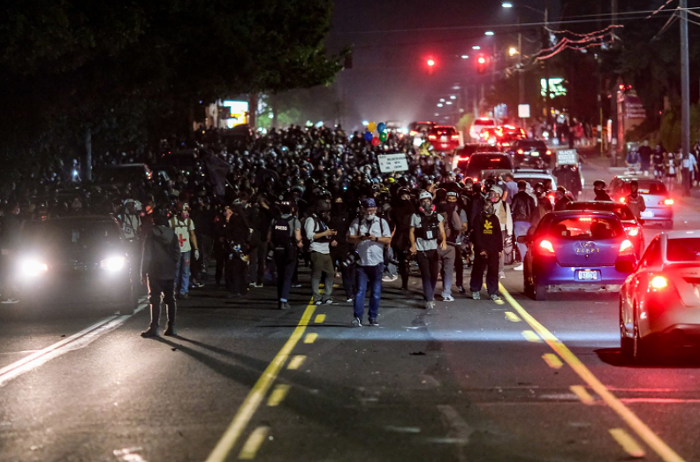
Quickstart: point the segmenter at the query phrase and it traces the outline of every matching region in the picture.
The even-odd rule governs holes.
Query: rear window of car
[[[639,188],[638,190],[640,194],[662,195],[666,195],[667,191],[666,187],[663,183],[649,182],[639,182]],[[631,190],[630,183],[625,183],[622,188],[623,194],[629,194]]]
[[[635,218],[630,209],[625,205],[608,202],[601,202],[598,204],[579,204],[575,202],[567,205],[567,210],[579,210],[602,211],[611,211],[622,220],[634,220]]]
[[[114,222],[106,221],[65,220],[53,221],[49,220],[44,222],[30,222],[26,228],[23,237],[23,243],[31,245],[37,245],[41,247],[62,250],[73,250],[77,251],[108,248],[120,243],[121,236],[119,228]]]
[[[544,142],[540,141],[524,141],[522,140],[515,143],[517,144],[513,147],[515,147],[523,149],[531,149],[546,150],[546,146]]]
[[[496,125],[495,121],[492,119],[488,119],[484,120],[480,119],[478,119],[474,121],[473,125],[478,126],[492,126]]]
[[[700,238],[677,238],[675,239],[669,239],[667,245],[667,260],[671,262],[700,262]]]
[[[456,133],[456,131],[453,127],[449,126],[444,127],[438,126],[439,127],[434,127],[432,131],[438,134],[446,134],[450,135]]]
[[[506,155],[475,155],[470,158],[468,166],[468,172],[476,174],[482,170],[493,169],[512,169],[510,158]]]
[[[549,228],[549,233],[553,238],[569,240],[595,240],[613,239],[625,236],[624,230],[618,220],[608,217],[601,217],[582,216],[578,217],[553,218]]]

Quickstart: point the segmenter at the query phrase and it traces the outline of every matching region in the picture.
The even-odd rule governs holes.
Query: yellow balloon
[[[376,130],[377,126],[375,122],[374,121],[370,121],[367,127],[367,128],[369,132],[373,132]]]

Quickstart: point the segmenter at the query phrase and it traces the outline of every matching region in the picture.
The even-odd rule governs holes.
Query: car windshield
[[[551,236],[558,239],[571,240],[597,240],[612,239],[620,237],[624,235],[624,231],[618,220],[610,217],[582,216],[557,218],[552,220],[549,228],[549,232]]]
[[[22,240],[25,247],[39,247],[46,250],[71,252],[72,251],[99,250],[119,245],[121,241],[121,235],[118,227],[115,223],[108,221],[70,220],[61,220],[53,221],[49,220],[44,222],[32,222],[27,225]]]
[[[495,155],[474,155],[470,160],[467,169],[469,176],[477,174],[483,170],[494,169],[512,169],[510,159],[507,155],[497,154]]]
[[[670,262],[700,262],[700,238],[676,238],[674,239],[669,239],[667,246],[667,260]]]
[[[604,211],[611,211],[622,220],[634,220],[635,218],[628,206],[611,202],[604,202],[602,201],[598,203],[570,203],[567,207],[567,209],[572,210]]]

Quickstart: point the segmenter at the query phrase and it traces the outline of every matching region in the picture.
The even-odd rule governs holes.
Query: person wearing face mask
[[[457,191],[451,191],[447,193],[446,201],[437,205],[437,212],[442,215],[445,230],[447,246],[446,250],[438,250],[441,276],[443,289],[441,296],[445,302],[449,302],[454,301],[451,292],[454,271],[456,270],[457,275],[457,280],[456,284],[458,288],[462,288],[459,292],[463,292],[462,284],[463,278],[463,267],[461,257],[461,251],[458,245],[458,240],[462,231],[463,225],[458,213],[457,202]]]
[[[638,193],[639,186],[637,180],[630,181],[630,193],[624,199],[623,203],[627,204],[630,210],[635,216],[638,220],[641,219],[641,212],[645,211],[646,207],[645,202],[643,196]]]
[[[314,303],[317,305],[333,303],[331,296],[333,291],[334,268],[330,252],[330,242],[337,233],[334,229],[328,227],[331,205],[329,200],[324,197],[316,200],[313,213],[306,218],[303,225],[303,232],[306,238],[310,252],[311,266],[312,270],[311,281]],[[320,282],[324,274],[324,295],[320,294]]]
[[[594,192],[595,196],[594,200],[599,201],[612,201],[609,195],[605,190],[606,185],[605,181],[599,179],[594,181],[593,186],[594,184]]]
[[[215,281],[216,287],[220,287],[222,279],[224,276],[225,261],[227,254],[227,245],[226,240],[227,230],[231,225],[231,219],[233,215],[233,211],[230,206],[226,205],[221,216],[214,217],[214,226],[213,237],[214,241],[213,248],[213,253],[215,260]]]
[[[199,259],[199,253],[197,241],[195,234],[195,228],[194,223],[189,216],[189,205],[186,203],[179,204],[180,213],[170,219],[169,224],[177,236],[180,247],[180,258],[177,265],[175,281],[176,288],[179,298],[185,300],[189,299],[189,290],[190,268],[191,252],[193,248],[195,259]]]
[[[503,247],[502,226],[492,200],[487,200],[484,204],[483,210],[475,220],[472,235],[475,257],[470,278],[470,289],[474,300],[480,300],[480,291],[483,284],[483,274],[486,269],[486,283],[489,297],[495,301],[501,299],[498,294],[499,264],[502,259]]]
[[[421,275],[426,309],[431,309],[435,307],[434,295],[439,273],[439,261],[438,248],[444,251],[447,247],[443,218],[440,214],[436,213],[431,194],[427,191],[422,191],[419,196],[420,207],[418,213],[414,213],[411,219],[410,238],[411,246],[410,250],[411,254],[416,256]]]
[[[354,219],[348,231],[348,243],[355,244],[359,260],[356,266],[356,289],[354,303],[354,318],[352,324],[356,327],[362,326],[362,319],[364,312],[365,297],[368,284],[370,297],[368,320],[369,326],[378,326],[378,312],[381,295],[382,277],[384,266],[384,247],[391,243],[391,233],[388,222],[384,219],[377,216],[377,206],[374,198],[367,198],[362,201],[361,208],[362,216]]]
[[[566,210],[567,205],[573,201],[568,197],[566,188],[562,186],[558,186],[555,194],[555,198],[554,211]]]
[[[342,277],[343,288],[346,295],[346,302],[350,303],[353,302],[355,291],[355,265],[343,265],[342,262],[351,250],[351,245],[347,239],[347,235],[350,225],[350,217],[342,195],[335,198],[332,207],[332,212],[329,224],[330,228],[336,230],[337,234],[333,236],[330,245],[330,254],[337,272],[338,270]]]
[[[410,262],[410,252],[411,242],[409,237],[411,225],[411,219],[415,211],[410,192],[406,187],[402,187],[397,190],[397,200],[394,207],[391,210],[391,220],[395,226],[395,230],[391,244],[394,254],[398,261],[398,272],[401,277],[401,290],[408,290]]]
[[[490,202],[494,208],[494,214],[498,217],[500,226],[501,234],[505,245],[505,240],[508,238],[512,239],[513,233],[513,221],[510,206],[502,200],[503,190],[498,186],[493,186],[487,196],[487,202]],[[505,262],[504,258],[505,256],[503,250],[499,256],[499,264],[498,275],[500,279],[504,279],[505,275],[504,266]],[[513,247],[511,243],[510,247],[512,252]]]

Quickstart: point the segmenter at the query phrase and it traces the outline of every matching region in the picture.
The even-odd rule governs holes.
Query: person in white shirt
[[[185,300],[189,298],[190,262],[191,256],[191,252],[194,248],[194,254],[195,260],[199,258],[199,253],[197,240],[195,234],[195,226],[192,220],[189,216],[190,209],[188,203],[183,203],[180,208],[180,213],[169,220],[169,225],[174,231],[180,245],[180,259],[177,265],[175,281],[176,290],[179,298]]]
[[[315,211],[304,222],[304,233],[309,243],[312,270],[311,281],[313,296],[313,300],[316,305],[327,304],[332,304],[333,281],[335,272],[330,252],[330,243],[331,237],[335,235],[336,231],[328,228],[324,215],[327,217],[331,207],[328,199],[318,199],[315,204]],[[320,283],[323,275],[325,275],[324,281],[324,292],[323,297],[320,293]]]
[[[362,201],[362,216],[353,220],[348,231],[348,242],[356,245],[356,251],[359,256],[359,260],[356,267],[356,289],[354,301],[354,314],[353,325],[357,327],[362,326],[362,319],[364,312],[365,297],[369,283],[370,289],[370,296],[368,321],[370,326],[378,326],[377,317],[381,297],[382,277],[384,269],[384,247],[391,244],[391,230],[386,220],[376,216],[377,206],[374,198],[367,198]]]

